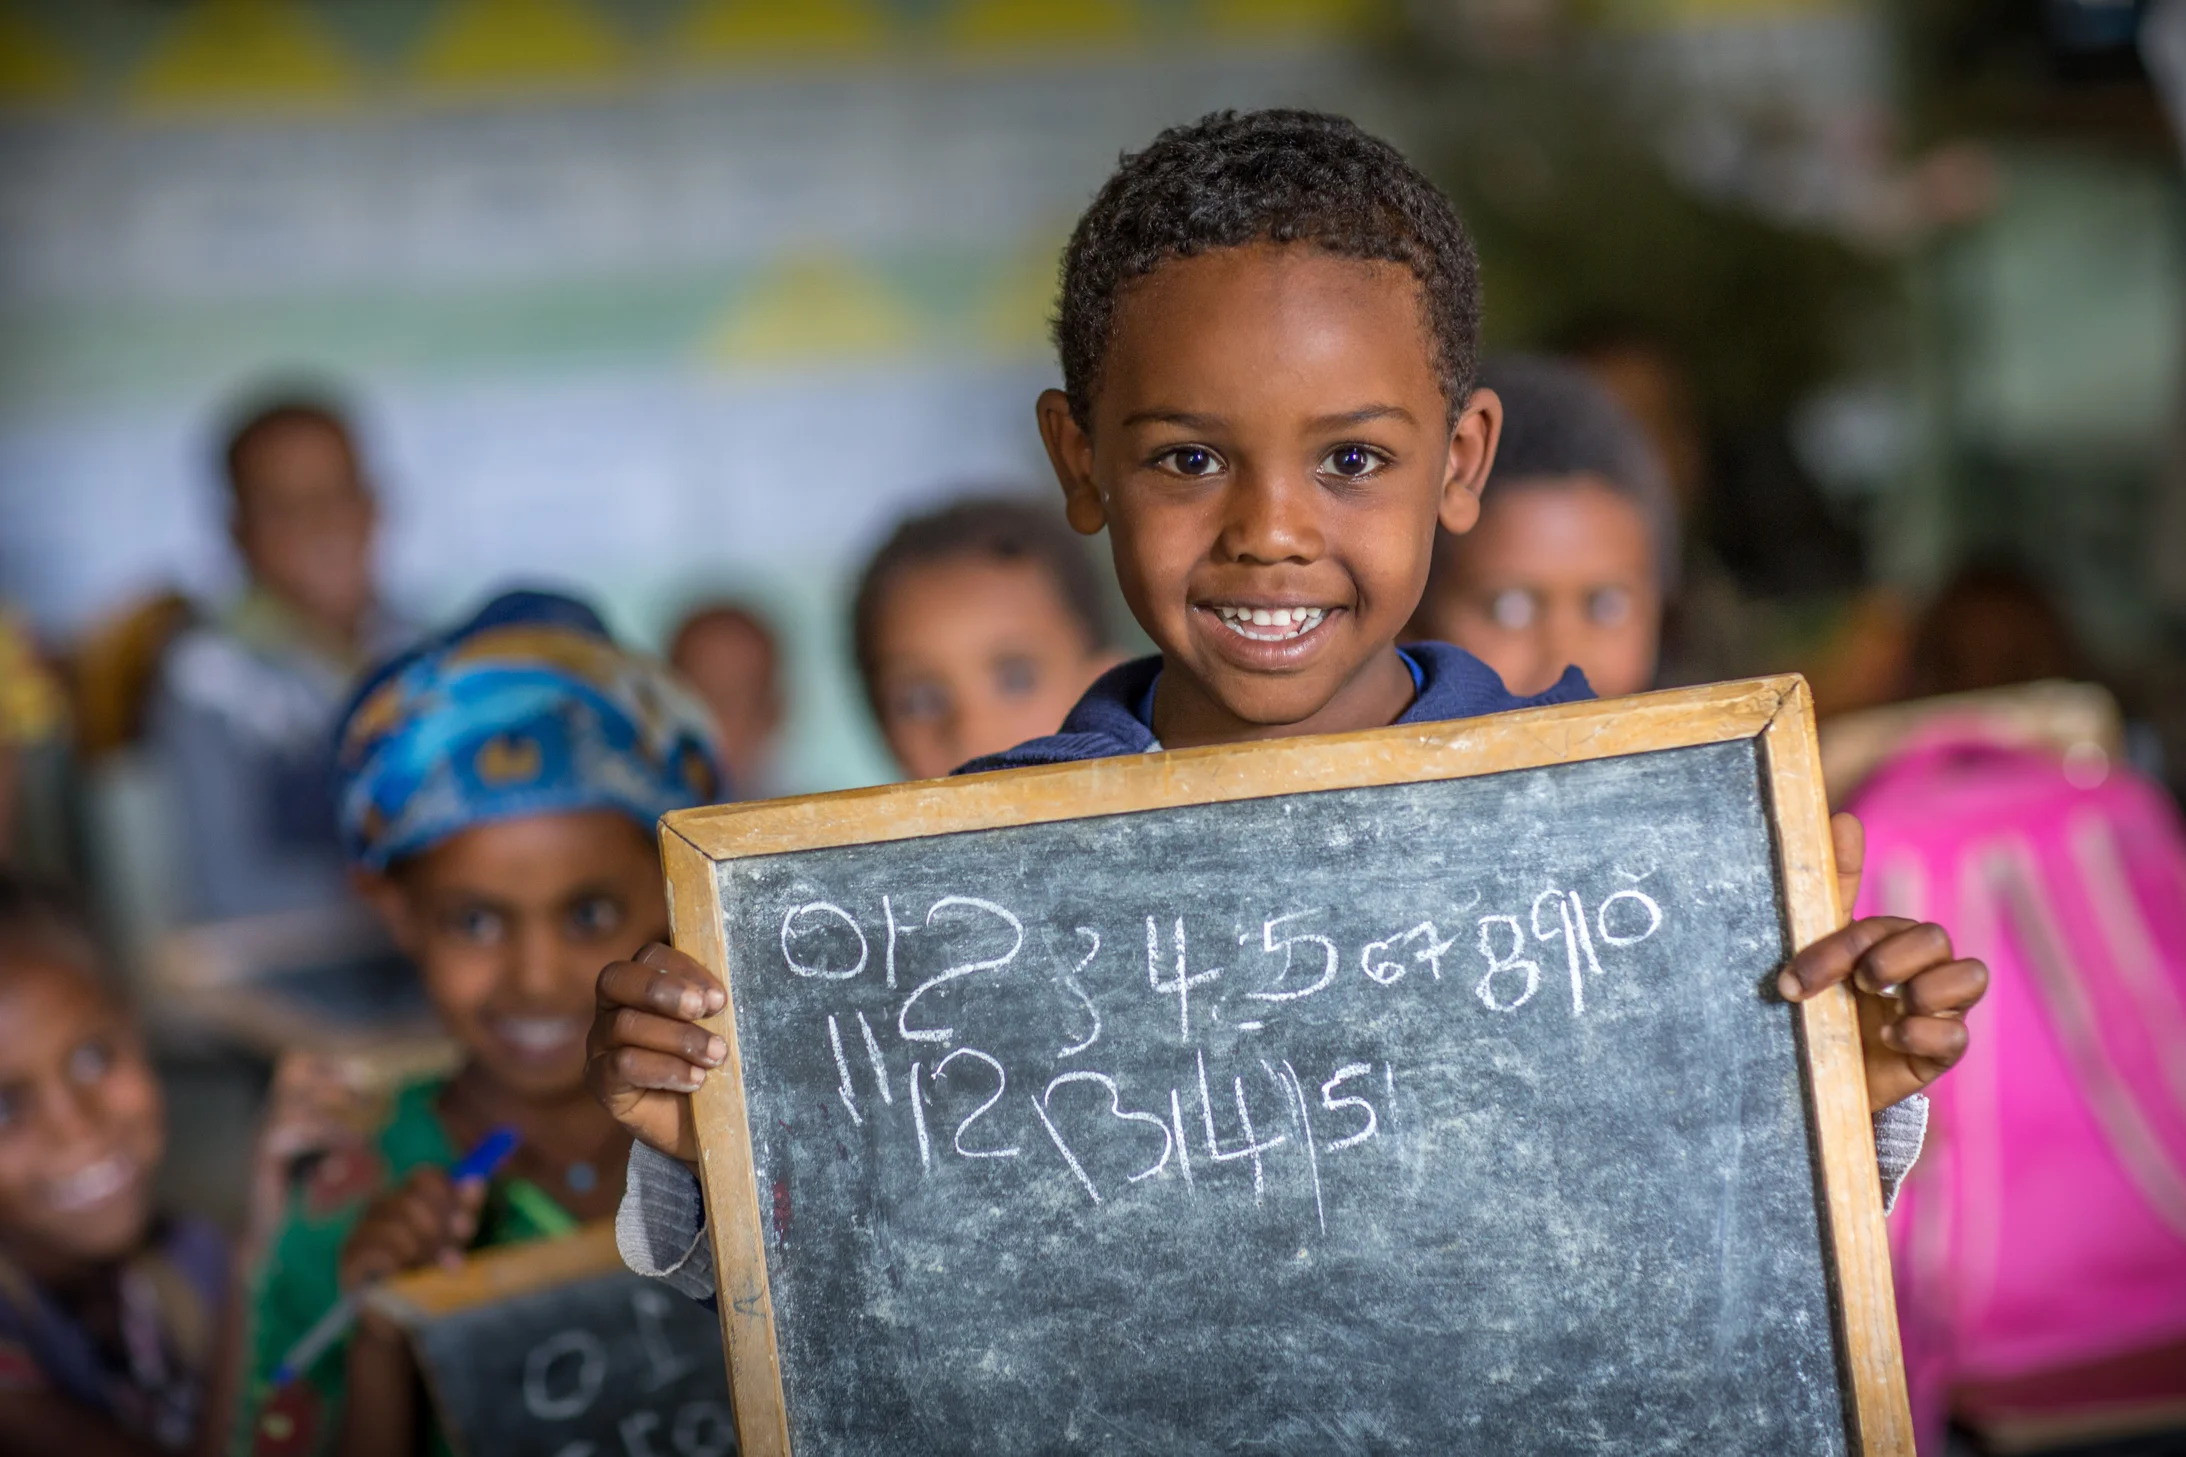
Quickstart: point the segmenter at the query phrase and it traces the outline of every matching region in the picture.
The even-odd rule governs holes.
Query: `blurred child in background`
[[[619,1198],[629,1139],[583,1089],[585,1043],[599,963],[669,934],[654,832],[660,814],[716,799],[722,783],[705,710],[660,666],[620,650],[584,604],[543,593],[512,593],[373,674],[345,714],[337,739],[338,800],[344,846],[373,904],[418,967],[441,1019],[466,1056],[456,1074],[403,1088],[367,1160],[330,1161],[292,1204],[257,1282],[236,1440],[241,1450],[289,1453],[441,1450],[401,1334],[372,1314],[282,1391],[268,1379],[295,1342],[347,1291],[396,1272],[457,1258],[464,1249],[557,1236],[611,1212]],[[454,1187],[445,1169],[502,1126],[522,1139],[500,1178]]]
[[[231,534],[250,579],[246,593],[209,624],[184,633],[169,649],[151,718],[153,743],[174,797],[187,918],[200,921],[336,904],[348,899],[346,876],[325,791],[329,730],[358,670],[408,636],[377,604],[371,563],[378,513],[347,423],[336,409],[322,402],[292,397],[256,409],[234,431],[225,450]]]
[[[730,601],[702,604],[686,614],[669,640],[668,660],[711,711],[730,793],[743,800],[770,797],[772,759],[783,716],[779,655],[775,634],[765,618],[748,606]]]
[[[1100,574],[1075,536],[1054,508],[1016,498],[966,498],[901,523],[877,551],[860,578],[853,609],[853,641],[859,675],[884,739],[907,779],[939,778],[971,759],[1053,732],[1092,681],[1119,660],[1109,631]]]
[[[107,979],[89,924],[67,896],[0,870],[0,1450],[23,1457],[101,1457],[216,1448],[215,1424],[205,1420],[234,1356],[229,1251],[223,1235],[201,1222],[162,1215],[154,1206],[151,1187],[166,1145],[163,1099],[135,1019]],[[325,1069],[294,1061],[279,1076],[257,1152],[247,1245],[263,1233],[270,1203],[296,1160],[338,1141],[344,1099]]]
[[[1654,686],[1667,587],[1677,580],[1678,529],[1674,498],[1647,435],[1604,388],[1577,365],[1542,357],[1515,356],[1485,362],[1480,380],[1504,402],[1504,425],[1475,526],[1462,536],[1439,530],[1426,591],[1410,627],[1412,637],[1458,644],[1497,670],[1511,693],[1543,693],[1571,666],[1579,667],[1600,697],[1624,696]]]

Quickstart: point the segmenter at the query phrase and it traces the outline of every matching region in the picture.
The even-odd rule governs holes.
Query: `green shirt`
[[[227,1450],[239,1457],[284,1457],[333,1452],[342,1419],[347,1355],[347,1339],[333,1344],[290,1386],[276,1393],[269,1378],[293,1346],[338,1300],[338,1254],[371,1199],[422,1165],[452,1166],[462,1154],[450,1141],[434,1106],[445,1084],[444,1078],[408,1085],[395,1097],[390,1118],[369,1150],[330,1156],[294,1191],[281,1226],[252,1274],[243,1378]],[[536,1184],[521,1179],[496,1179],[490,1184],[474,1249],[567,1235],[580,1222]],[[434,1425],[430,1450],[446,1454],[450,1448]]]

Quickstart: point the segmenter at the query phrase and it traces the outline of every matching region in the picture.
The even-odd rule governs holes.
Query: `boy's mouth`
[[[1214,603],[1210,609],[1224,626],[1240,636],[1256,642],[1282,642],[1302,637],[1317,628],[1325,619],[1330,609],[1306,606],[1268,608]]]
[[[489,1031],[502,1043],[525,1058],[552,1058],[583,1039],[588,1024],[584,1018],[574,1017],[511,1016],[489,1017],[486,1024]]]
[[[72,1214],[83,1213],[102,1205],[127,1189],[136,1181],[137,1169],[134,1161],[119,1155],[110,1155],[46,1185],[46,1201],[59,1212]]]

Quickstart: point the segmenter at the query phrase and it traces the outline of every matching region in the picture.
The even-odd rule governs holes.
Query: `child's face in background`
[[[1415,635],[1448,641],[1466,649],[1495,669],[1513,693],[1533,694],[1551,687],[1569,664],[1581,667],[1598,696],[1613,697],[1644,691],[1652,684],[1658,654],[1662,606],[1655,552],[1647,522],[1631,500],[1591,476],[1498,485],[1488,496],[1478,525],[1468,534],[1445,543],[1446,562],[1432,580],[1414,623]]]
[[[704,701],[715,721],[722,756],[736,793],[749,794],[762,781],[782,714],[774,646],[755,626],[742,619],[723,615],[703,618],[687,627],[678,637],[671,654],[672,664]]]
[[[488,1073],[521,1097],[547,1102],[581,1093],[586,1041],[600,967],[668,936],[668,917],[657,855],[646,832],[620,811],[597,810],[532,816],[473,827],[413,858],[367,886],[399,944],[420,966],[428,993],[446,1028]]]
[[[54,952],[2,949],[0,973],[0,1240],[41,1274],[124,1255],[141,1243],[151,1216],[151,1183],[163,1151],[165,1130],[161,1093],[134,1023],[87,972]]]
[[[1412,681],[1391,646],[1420,601],[1438,522],[1453,532],[1470,528],[1501,413],[1493,392],[1477,392],[1453,431],[1414,277],[1400,265],[1343,258],[1309,247],[1254,244],[1167,262],[1123,292],[1086,432],[1076,427],[1059,392],[1042,397],[1042,428],[1079,530],[1110,529],[1121,586],[1134,614],[1165,655],[1155,728],[1170,746],[1387,724],[1411,701]]]
[[[350,445],[339,432],[320,422],[300,420],[274,425],[250,441],[239,462],[233,529],[235,540],[255,580],[284,601],[322,622],[351,629],[372,601],[371,554],[376,514]]]
[[[940,778],[968,760],[1053,733],[1094,678],[1114,661],[1113,655],[1097,652],[1048,571],[1037,562],[966,556],[905,568],[891,581],[874,616],[875,694],[883,737],[908,779]]]

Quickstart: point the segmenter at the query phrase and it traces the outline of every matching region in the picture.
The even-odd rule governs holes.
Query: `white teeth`
[[[1213,608],[1220,620],[1242,635],[1261,641],[1278,641],[1300,636],[1318,626],[1328,610],[1317,607],[1301,607],[1268,609],[1224,605]],[[1250,629],[1274,629],[1270,631],[1254,631]]]
[[[88,1209],[106,1201],[126,1187],[134,1176],[133,1165],[119,1157],[109,1157],[92,1164],[48,1186],[47,1199],[55,1207],[64,1211],[78,1211]]]
[[[493,1023],[496,1034],[519,1050],[530,1053],[542,1053],[556,1050],[576,1039],[584,1029],[583,1020],[572,1018],[545,1018],[507,1017],[498,1019]]]

